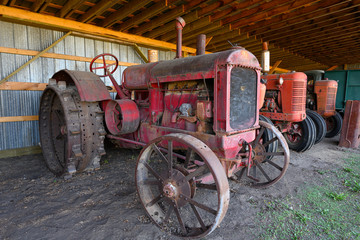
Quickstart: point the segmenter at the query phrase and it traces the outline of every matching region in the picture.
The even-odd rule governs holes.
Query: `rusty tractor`
[[[305,72],[308,78],[307,87],[307,108],[316,112],[322,116],[325,120],[326,124],[326,133],[325,137],[330,138],[337,136],[340,132],[342,127],[342,118],[340,114],[336,111],[335,106],[336,100],[336,96],[338,85],[337,81],[333,80],[323,79],[324,71],[320,70],[314,70]]]
[[[179,237],[196,238],[207,236],[218,226],[226,214],[229,203],[229,189],[228,178],[232,178],[238,183],[260,188],[269,186],[277,182],[284,176],[289,164],[289,151],[286,141],[279,131],[269,123],[259,120],[260,66],[255,56],[243,48],[239,47],[217,53],[181,58],[181,41],[178,41],[177,58],[173,60],[148,63],[129,67],[124,71],[122,85],[117,84],[112,74],[116,69],[118,61],[114,58],[114,64],[108,64],[106,58],[115,56],[108,54],[103,54],[96,57],[91,64],[91,71],[104,70],[102,76],[110,77],[118,97],[113,100],[102,80],[95,73],[64,70],[55,73],[43,93],[40,106],[40,132],[43,154],[48,168],[55,174],[68,176],[77,172],[99,168],[99,162],[101,155],[105,154],[104,145],[105,137],[116,141],[123,148],[142,148],[137,160],[135,172],[135,180],[139,197],[144,208],[151,220],[161,229]],[[178,31],[178,39],[181,39],[181,30],[185,23],[178,17],[176,27]],[[277,151],[267,151],[268,146],[276,143],[279,147]],[[102,65],[97,64],[99,58]]]
[[[306,99],[306,74],[299,72],[291,72],[293,73],[277,74],[263,75],[262,78],[263,83],[266,84],[266,92],[263,106],[260,111],[261,118],[270,119],[284,135],[290,149],[300,152],[308,150],[316,143],[320,142],[324,137],[326,128],[324,120],[316,112],[310,111],[305,109]]]

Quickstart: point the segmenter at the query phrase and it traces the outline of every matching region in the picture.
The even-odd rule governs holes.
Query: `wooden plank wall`
[[[25,118],[30,121],[16,121],[8,122],[15,116],[37,116],[40,102],[41,91],[26,91],[0,90],[0,117],[8,117],[6,122],[0,122],[0,151],[9,149],[35,146],[39,144],[38,123],[35,117]],[[92,58],[101,53],[111,53],[118,57],[119,61],[139,64],[143,62],[134,50],[132,46],[121,45],[117,43],[76,36],[69,36],[48,52],[53,53]],[[0,27],[2,34],[0,34],[0,47],[13,48],[40,51],[44,49],[62,36],[65,32],[62,32],[0,21]],[[17,74],[8,80],[12,82],[47,83],[49,78],[57,71],[65,68],[73,70],[89,71],[89,62],[78,61],[40,57]],[[1,80],[29,60],[32,56],[4,53],[0,52],[0,78]],[[159,51],[159,60],[166,60],[175,58],[175,53],[170,51]],[[119,66],[120,69],[113,76],[120,82],[122,72],[127,67],[123,66]],[[142,52],[147,55],[148,48],[141,47]],[[106,78],[105,85],[111,85],[110,79]]]

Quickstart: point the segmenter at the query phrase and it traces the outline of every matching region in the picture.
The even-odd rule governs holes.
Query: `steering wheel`
[[[98,55],[91,61],[90,66],[90,71],[96,74],[100,77],[104,77],[114,73],[118,67],[118,60],[113,54],[105,53],[103,54]],[[99,58],[103,65],[98,67],[95,67],[94,65],[95,63]],[[97,74],[96,71],[98,69],[104,69],[104,74],[102,75]],[[106,61],[110,61],[109,60],[114,61],[116,62],[111,64],[106,64]],[[106,58],[104,57],[108,56],[111,58],[108,60],[104,59]],[[112,66],[116,66],[111,70],[108,68]],[[102,59],[102,60],[100,59],[101,57]]]

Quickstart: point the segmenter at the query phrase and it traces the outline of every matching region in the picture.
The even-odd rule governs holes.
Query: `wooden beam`
[[[155,49],[159,49],[176,50],[176,44],[169,43],[161,41],[139,36],[106,29],[89,24],[79,22],[71,20],[35,13],[28,11],[4,6],[0,6],[0,19],[14,22],[27,23],[31,25],[36,25],[46,27],[53,29],[57,29],[71,31],[75,31],[99,36],[108,37],[124,41],[131,43],[137,43],[138,45],[151,47]],[[195,53],[197,49],[183,46],[182,50],[191,53]]]
[[[274,73],[274,70],[275,72],[280,64],[281,64],[282,60],[278,60],[278,62],[277,60],[273,66],[272,65],[270,71],[267,73],[270,74]]]
[[[338,66],[339,65],[335,65],[331,67],[326,70],[327,71],[331,71],[337,68]]]
[[[139,45],[134,44],[134,46],[133,46],[135,51],[136,51],[144,62],[147,63],[149,62],[148,58],[146,57],[138,46]]]
[[[47,85],[47,83],[41,83],[23,82],[6,82],[2,84],[0,84],[0,90],[20,90],[37,91],[43,91]]]
[[[208,45],[213,38],[213,36],[206,38],[205,47]]]
[[[82,15],[79,19],[80,22],[88,22],[90,21],[98,15],[100,15],[104,12],[109,8],[116,4],[119,0],[102,0],[94,6],[90,8],[87,12]]]
[[[31,146],[33,147],[18,148],[14,149],[2,150],[0,152],[0,159],[3,158],[7,158],[19,156],[36,154],[40,154],[42,151],[40,146]]]
[[[41,83],[23,82],[6,82],[2,84],[0,84],[0,90],[6,90],[25,91],[43,91],[46,87],[49,84],[45,83]],[[111,87],[111,91],[110,89],[109,92],[116,92],[116,91],[113,86],[108,86]]]
[[[42,51],[40,52],[31,59],[25,63],[13,72],[6,77],[4,79],[0,80],[0,84],[1,84],[6,81],[17,73],[30,64],[45,53],[60,42],[72,33],[71,31],[65,34],[49,46]]]
[[[77,61],[90,62],[94,59],[93,58],[76,56],[62,54],[50,53],[44,53],[41,57],[58,59],[69,60]],[[38,55],[39,51],[20,49],[14,48],[0,47],[0,53],[5,53],[23,55],[33,56]],[[138,63],[120,62],[119,60],[119,65],[122,66],[129,66],[138,65]],[[114,61],[105,61],[109,64],[116,62]],[[101,59],[94,62],[102,63]]]
[[[4,117],[0,117],[0,123],[7,122],[11,122],[28,121],[35,121],[39,120],[39,118],[36,114],[36,116],[18,116]]]
[[[103,27],[109,27],[113,25],[116,22],[123,19],[131,14],[145,6],[151,2],[151,0],[140,0],[142,1],[136,0],[131,0],[117,11],[113,13],[108,17],[104,19],[101,25]]]

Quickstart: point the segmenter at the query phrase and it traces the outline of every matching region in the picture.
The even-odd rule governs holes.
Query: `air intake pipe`
[[[206,36],[205,34],[201,34],[197,36],[197,40],[196,55],[203,55],[205,54]]]
[[[176,58],[182,58],[182,30],[185,26],[186,24],[184,19],[180,17],[177,17],[176,19],[176,23],[175,27],[177,31],[177,45]]]

